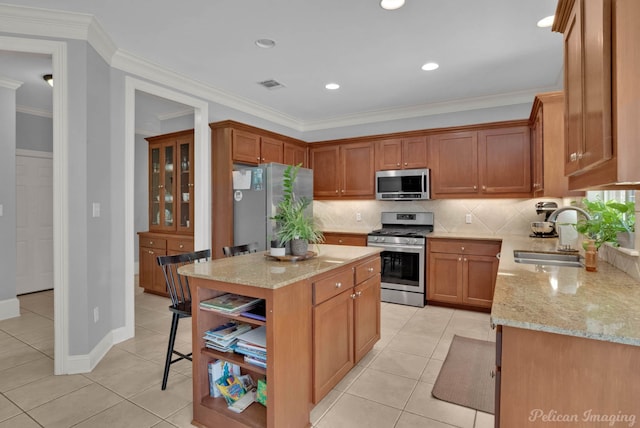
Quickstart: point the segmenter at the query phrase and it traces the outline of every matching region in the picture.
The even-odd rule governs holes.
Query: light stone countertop
[[[491,322],[495,324],[632,345],[640,346],[640,283],[622,271],[599,259],[597,272],[588,272],[583,268],[515,263],[513,255],[514,250],[557,252],[557,238],[532,238],[527,236],[505,235],[492,235],[434,232],[428,239],[448,238],[458,239],[503,240],[491,314]]]
[[[179,268],[179,273],[188,276],[236,284],[240,284],[269,289],[276,289],[343,266],[349,263],[375,255],[381,252],[380,248],[321,244],[319,245],[310,245],[308,250],[317,252],[318,256],[305,260],[293,262],[273,260],[265,256],[266,252],[261,252],[214,260],[203,263],[191,264]]]

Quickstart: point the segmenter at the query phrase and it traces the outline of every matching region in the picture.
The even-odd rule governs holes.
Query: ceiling
[[[433,106],[448,104],[459,110],[489,106],[517,104],[539,92],[562,88],[562,35],[536,26],[538,20],[555,12],[556,0],[407,0],[403,8],[387,12],[379,6],[379,0],[334,0],[312,1],[288,0],[196,0],[141,2],[118,0],[9,0],[10,4],[75,12],[93,15],[120,51],[126,52],[223,92],[242,103],[280,114],[302,124],[329,123],[346,118],[365,117],[388,112],[390,116],[426,114]],[[256,82],[275,79],[285,87],[268,90]],[[264,38],[275,40],[276,46],[270,49],[258,48],[254,42]],[[430,61],[439,62],[440,68],[429,73],[419,68]],[[39,58],[25,58],[32,63],[35,72],[42,73]],[[323,86],[330,82],[340,83],[340,89],[331,92]],[[6,67],[5,52],[0,52],[0,74]],[[42,94],[47,88],[39,84]]]

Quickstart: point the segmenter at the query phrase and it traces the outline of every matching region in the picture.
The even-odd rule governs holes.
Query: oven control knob
[[[380,242],[384,242],[385,241],[385,237],[380,237]]]

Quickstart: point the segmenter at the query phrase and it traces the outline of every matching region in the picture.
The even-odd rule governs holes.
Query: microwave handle
[[[422,191],[423,193],[427,191],[426,188],[426,175],[424,170],[421,175],[422,175],[422,181],[421,179],[422,185]]]

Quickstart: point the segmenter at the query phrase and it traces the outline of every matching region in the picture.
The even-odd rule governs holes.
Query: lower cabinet
[[[141,232],[139,235],[139,286],[144,288],[145,292],[168,296],[164,276],[160,267],[157,262],[157,256],[172,255],[194,251],[193,237],[185,235],[174,235],[150,232]]]
[[[430,238],[428,248],[428,278],[427,301],[482,308],[491,308],[499,261],[498,256],[502,244],[498,241],[491,241]]]
[[[342,245],[363,246],[367,246],[367,234],[352,233],[340,232],[324,232],[324,244]]]
[[[316,404],[346,375],[363,356],[371,350],[380,337],[380,257],[375,258],[361,263],[354,268],[347,268],[320,278],[313,283],[313,385],[312,402]]]

